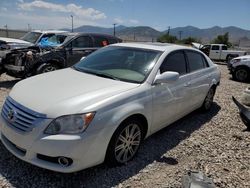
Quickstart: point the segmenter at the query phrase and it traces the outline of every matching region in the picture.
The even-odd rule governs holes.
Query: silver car
[[[17,83],[8,96],[3,106],[1,116],[1,140],[5,147],[16,156],[23,160],[46,169],[62,172],[75,172],[99,164],[105,161],[110,165],[124,164],[135,156],[143,140],[152,134],[186,115],[196,109],[209,110],[213,102],[213,98],[220,81],[220,73],[217,67],[205,54],[192,48],[167,44],[157,44],[124,43],[107,46],[86,57],[73,67],[32,77]]]

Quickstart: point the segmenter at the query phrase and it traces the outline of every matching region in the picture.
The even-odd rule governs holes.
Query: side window
[[[72,41],[72,47],[75,48],[79,48],[92,47],[92,42],[90,37],[86,36],[83,36],[79,37]]]
[[[219,50],[219,46],[217,45],[213,45],[211,50]]]
[[[170,71],[178,72],[181,76],[182,75],[187,73],[186,64],[185,56],[183,52],[181,51],[177,52],[175,52],[166,57],[166,58],[162,64],[160,68],[160,73],[162,74],[163,72]]]
[[[191,51],[186,51],[187,56],[189,64],[190,72],[191,72],[202,69],[208,66],[206,61],[202,55],[200,53]]]
[[[222,46],[222,50],[227,50],[227,46]]]
[[[94,36],[94,46],[97,47],[101,47],[109,45],[109,43],[107,39],[107,38],[100,36]]]

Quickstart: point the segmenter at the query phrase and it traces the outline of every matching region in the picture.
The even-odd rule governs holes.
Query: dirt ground
[[[231,99],[232,95],[239,99],[244,89],[250,84],[237,82],[232,80],[225,65],[219,65],[222,74],[221,83],[217,90],[213,107],[211,111],[207,113],[203,113],[196,111],[159,132],[153,135],[143,142],[138,154],[134,160],[123,166],[113,168],[109,168],[104,164],[72,174],[62,174],[42,169],[29,164],[18,159],[8,152],[2,144],[0,144],[0,187],[102,187],[181,187],[181,178],[190,170],[197,170],[201,171],[213,180],[217,187],[231,187],[244,188],[250,187],[250,132],[244,132],[245,127],[241,121],[236,107]],[[0,103],[1,107],[12,86],[19,81],[3,74],[0,79]]]

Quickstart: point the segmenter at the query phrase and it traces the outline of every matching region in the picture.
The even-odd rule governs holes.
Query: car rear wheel
[[[244,82],[248,80],[249,78],[249,70],[245,69],[247,68],[239,67],[241,68],[237,68],[234,73],[233,75],[234,79],[238,80],[239,81]]]
[[[141,122],[135,119],[131,119],[124,122],[120,125],[113,135],[109,144],[106,156],[106,162],[111,166],[120,165],[126,163],[132,159],[136,154],[141,144],[143,136],[142,127]]]
[[[208,92],[206,97],[201,108],[203,111],[209,111],[211,109],[213,102],[215,91],[215,87],[211,87]]]

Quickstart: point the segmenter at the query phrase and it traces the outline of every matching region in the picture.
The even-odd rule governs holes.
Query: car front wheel
[[[58,66],[54,64],[47,64],[45,65],[38,70],[38,74],[40,74],[50,72],[57,70],[58,70]]]
[[[233,75],[234,79],[238,80],[239,81],[244,82],[248,80],[249,78],[249,72],[246,68],[240,67],[242,68],[237,68],[234,73]]]
[[[142,141],[143,135],[141,122],[135,119],[131,119],[124,122],[120,125],[113,135],[109,144],[106,156],[106,161],[109,165],[113,166],[122,164],[126,163],[132,159],[136,154]]]

